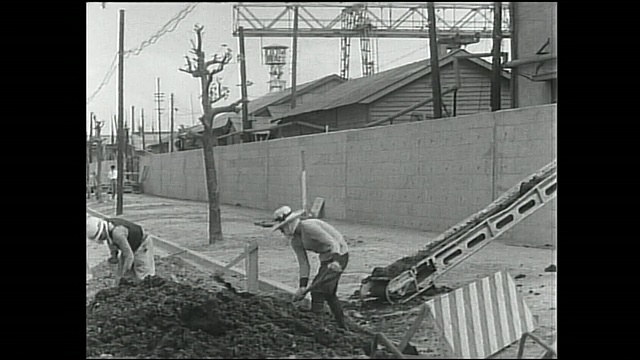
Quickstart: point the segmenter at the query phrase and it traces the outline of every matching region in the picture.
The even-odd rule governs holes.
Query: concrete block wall
[[[222,203],[235,204],[256,208],[264,209],[268,207],[268,193],[267,188],[269,156],[268,147],[266,142],[258,142],[241,145],[236,145],[216,147],[214,152],[220,160],[215,162],[218,173],[219,186],[222,191],[220,193]],[[198,150],[201,154],[203,150]]]
[[[498,195],[515,185],[525,176],[538,170],[557,157],[557,132],[556,105],[545,105],[535,107],[514,109],[496,113],[496,176],[494,185]],[[554,199],[551,203],[508,231],[503,235],[504,241],[514,244],[543,245],[550,244],[554,246],[557,244],[557,220],[556,216],[557,199]]]
[[[403,124],[389,127],[360,130],[347,133],[348,143],[347,218],[354,221],[375,223],[436,231],[441,231],[480,209],[490,202],[492,179],[491,167],[492,125],[488,114],[483,116],[471,116],[452,119]]]
[[[488,205],[493,199],[556,157],[556,105],[545,105],[443,119],[279,139],[265,142],[215,147],[216,163],[222,203],[271,210],[285,204],[299,209],[301,205],[300,154],[304,149],[307,174],[307,203],[309,208],[316,196],[325,198],[325,218],[436,231],[441,231]],[[179,198],[206,201],[206,187],[201,149],[170,154],[155,155],[144,159],[150,170],[143,187],[146,193]],[[555,201],[502,236],[503,241],[520,244],[542,245],[556,242]]]

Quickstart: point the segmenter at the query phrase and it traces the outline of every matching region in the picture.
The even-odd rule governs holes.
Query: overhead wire
[[[124,55],[125,59],[131,55],[137,56],[147,47],[157,42],[164,35],[175,30],[180,22],[197,7],[198,3],[193,3],[185,7],[160,28],[155,34],[151,35],[148,39],[143,41],[138,47],[125,51]],[[89,104],[108,83],[115,72],[117,66],[118,52],[116,52],[113,60],[103,80],[91,96],[86,99],[86,104]]]

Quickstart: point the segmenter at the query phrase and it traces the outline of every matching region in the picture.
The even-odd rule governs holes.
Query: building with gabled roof
[[[255,135],[256,140],[263,140],[268,138],[270,133],[269,129],[277,126],[270,123],[274,118],[278,118],[291,109],[291,87],[284,90],[268,93],[254,100],[248,102],[249,120],[252,124],[252,130],[247,131]],[[217,145],[227,145],[240,142],[240,135],[243,131],[242,122],[242,114],[225,113],[215,117],[213,127]],[[296,86],[296,104],[302,105],[307,103],[318,96],[326,93],[346,81],[335,74],[333,74]],[[204,129],[202,123],[179,131],[175,146],[179,150],[188,150],[202,147],[202,143],[198,138]]]
[[[279,126],[279,136],[285,137],[309,134],[326,131],[327,127],[331,131],[365,127],[367,125],[386,118],[431,97],[431,62],[427,59],[395,68],[369,76],[350,80],[333,88],[325,94],[318,96],[271,120]],[[447,117],[471,114],[490,111],[490,101],[492,64],[482,59],[470,57],[470,53],[460,48],[444,55],[439,60],[442,91],[452,88],[456,83],[454,60],[457,56],[461,87],[456,91],[443,96],[443,116]],[[431,119],[433,113],[432,102],[394,119],[391,123],[398,123]],[[510,107],[510,73],[502,71],[501,104],[502,109]]]

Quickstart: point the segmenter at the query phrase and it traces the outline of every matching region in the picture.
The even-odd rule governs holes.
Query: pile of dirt
[[[86,308],[87,329],[86,348],[87,358],[108,354],[118,357],[157,358],[280,358],[289,356],[330,358],[364,356],[371,342],[371,336],[365,333],[346,331],[335,328],[331,315],[319,316],[299,310],[289,302],[274,298],[227,290],[214,292],[154,276],[136,285],[127,281],[116,287],[100,290]]]
[[[161,258],[156,255],[155,262],[157,275],[180,283],[184,283],[212,291],[217,291],[225,287],[215,281],[210,274],[197,269],[193,266],[186,263],[178,257]],[[93,279],[87,282],[86,288],[87,292],[86,303],[88,305],[98,291],[112,287],[114,284],[114,273],[116,266],[109,264],[106,259],[92,268]],[[235,280],[231,278],[228,280]]]

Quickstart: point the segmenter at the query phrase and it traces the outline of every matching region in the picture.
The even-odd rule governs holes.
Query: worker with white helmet
[[[283,206],[274,211],[274,218],[278,223],[272,227],[272,231],[279,230],[287,237],[291,239],[291,245],[296,255],[299,266],[299,287],[294,296],[294,300],[301,300],[311,288],[311,311],[320,314],[324,312],[324,302],[327,302],[340,328],[346,328],[343,311],[337,295],[337,289],[340,278],[348,263],[348,247],[343,236],[331,225],[320,219],[300,219],[304,212],[303,210],[293,212],[289,206]],[[308,284],[310,272],[307,250],[319,254],[320,267],[311,285]]]
[[[116,218],[111,218],[104,220],[94,217],[88,217],[86,224],[87,238],[101,244],[106,243],[111,251],[111,257],[110,262],[117,259],[118,267],[115,276],[115,284],[118,285],[122,277],[127,277],[139,281],[143,280],[145,277],[155,275],[155,266],[153,246],[152,240],[148,237],[144,230],[141,226],[127,220]]]

